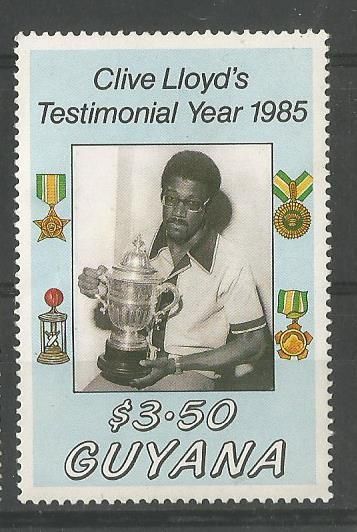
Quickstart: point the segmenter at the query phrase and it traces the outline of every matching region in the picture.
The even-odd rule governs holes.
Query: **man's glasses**
[[[163,205],[167,207],[171,207],[175,208],[181,202],[188,211],[196,213],[202,211],[209,201],[209,199],[203,202],[201,200],[191,199],[182,199],[170,193],[165,193],[167,194],[162,194],[161,199]]]

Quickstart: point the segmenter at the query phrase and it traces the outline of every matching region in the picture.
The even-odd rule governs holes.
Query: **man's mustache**
[[[167,223],[172,223],[177,225],[181,225],[186,227],[188,226],[187,222],[184,219],[180,218],[172,217],[167,220]]]

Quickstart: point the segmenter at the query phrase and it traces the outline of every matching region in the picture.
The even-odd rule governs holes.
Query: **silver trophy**
[[[173,307],[177,304],[180,298],[177,288],[172,284],[163,281],[156,270],[151,265],[141,235],[137,236],[133,243],[134,248],[124,254],[119,266],[113,266],[111,274],[101,275],[99,279],[101,284],[97,297],[102,303],[101,311],[104,313],[108,312],[112,327],[110,338],[106,342],[105,353],[99,356],[97,364],[102,373],[103,377],[110,381],[121,384],[128,384],[132,379],[144,376],[150,371],[138,363],[147,357],[151,347],[150,340],[153,327],[168,314]],[[172,293],[172,300],[162,308],[161,295]]]

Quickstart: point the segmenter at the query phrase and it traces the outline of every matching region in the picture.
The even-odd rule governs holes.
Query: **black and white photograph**
[[[274,390],[272,315],[273,254],[272,249],[272,144],[208,144],[204,145],[73,145],[72,150],[73,261],[74,336],[73,334],[74,392],[157,391]]]

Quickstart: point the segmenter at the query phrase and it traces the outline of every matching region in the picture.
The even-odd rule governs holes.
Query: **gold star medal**
[[[278,352],[280,358],[290,360],[293,356],[299,360],[307,358],[308,352],[307,346],[310,344],[313,338],[309,332],[302,332],[298,319],[305,315],[308,309],[308,305],[307,292],[296,290],[279,290],[278,299],[278,312],[284,314],[288,318],[292,319],[292,323],[288,325],[286,331],[280,331],[275,334],[275,340],[280,348]]]
[[[312,191],[313,187],[312,183],[313,177],[305,171],[294,181],[284,172],[281,169],[275,176],[273,182],[273,188],[274,194],[284,203],[277,210],[274,215],[274,225],[279,234],[285,238],[290,239],[300,238],[309,230],[311,223],[311,216],[308,210],[302,203]]]
[[[61,219],[55,211],[53,206],[50,206],[50,209],[46,217],[42,220],[34,220],[34,222],[41,230],[40,237],[39,235],[38,241],[48,238],[58,238],[65,241],[66,240],[63,231],[64,226],[68,224],[70,220],[68,219]]]
[[[50,209],[46,217],[42,220],[34,220],[34,223],[42,230],[37,241],[41,241],[47,238],[58,238],[65,241],[66,240],[62,229],[71,221],[68,219],[61,219],[56,212],[54,207],[66,197],[66,176],[63,174],[36,174],[36,193],[37,197],[49,205]]]

